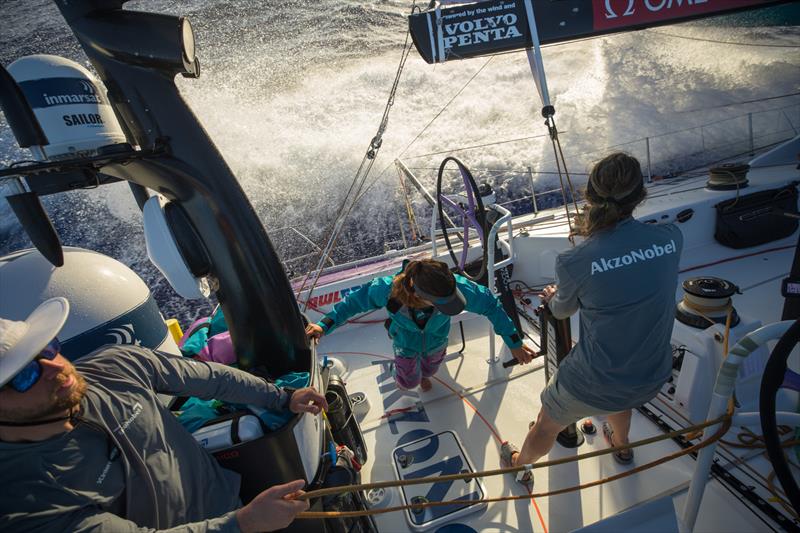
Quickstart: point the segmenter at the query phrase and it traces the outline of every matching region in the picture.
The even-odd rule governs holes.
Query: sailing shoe
[[[513,453],[519,453],[519,449],[513,444],[507,441],[504,441],[501,446],[501,465],[505,467],[513,467]],[[533,491],[534,481],[533,472],[529,470],[523,470],[516,473],[516,481],[523,485],[529,493]]]
[[[617,451],[612,454],[614,458],[619,464],[628,465],[632,463],[634,456],[633,449],[629,449],[625,450],[621,450]],[[604,437],[609,447],[614,447],[615,445],[613,441],[613,431],[610,424],[608,422],[604,422],[602,428]]]

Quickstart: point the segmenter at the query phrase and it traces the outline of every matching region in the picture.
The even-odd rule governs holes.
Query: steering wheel
[[[800,490],[792,474],[782,449],[776,419],[776,396],[779,389],[784,388],[800,391],[800,375],[787,367],[787,360],[794,347],[800,340],[800,320],[796,320],[780,339],[773,350],[765,367],[761,382],[759,403],[761,428],[768,456],[778,479],[792,506],[796,509],[800,509]]]
[[[474,178],[467,167],[455,157],[447,157],[442,162],[439,168],[437,183],[437,208],[444,238],[447,248],[453,262],[464,277],[473,281],[477,281],[485,275],[487,267],[487,251],[486,236],[488,232],[483,202]],[[465,195],[455,199],[462,201],[457,202],[442,193],[442,179],[446,164],[451,161],[455,162],[458,167],[464,183]],[[460,259],[456,256],[447,231],[444,204],[461,215],[463,230],[461,237],[462,241],[462,250]],[[469,231],[470,227],[475,229],[482,243],[482,254],[479,272],[474,276],[465,271],[466,260],[469,247]]]

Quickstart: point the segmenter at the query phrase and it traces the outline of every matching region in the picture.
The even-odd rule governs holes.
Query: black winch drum
[[[695,328],[705,329],[712,325],[709,321],[714,323],[725,324],[727,317],[728,307],[732,305],[731,296],[740,291],[735,284],[720,278],[705,276],[686,279],[683,283],[684,297],[676,306],[675,316],[680,322]],[[731,327],[738,325],[740,319],[736,310],[731,308]]]
[[[367,450],[363,436],[353,411],[353,407],[344,384],[338,376],[331,374],[326,393],[326,399],[328,406],[327,416],[330,423],[334,440],[339,444],[349,447],[354,453],[358,461],[363,465],[368,459]]]

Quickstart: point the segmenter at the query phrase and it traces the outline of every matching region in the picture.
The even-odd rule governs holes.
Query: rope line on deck
[[[306,511],[298,514],[296,518],[322,518],[366,516],[412,509],[416,510],[437,506],[503,502],[557,495],[593,487],[627,477],[697,451],[721,439],[730,428],[733,415],[733,402],[730,400],[727,412],[718,418],[675,431],[631,443],[586,453],[581,455],[533,464],[465,474],[456,474],[398,481],[389,481],[329,488],[310,491],[296,498],[305,500],[330,495],[364,490],[469,479],[515,473],[523,470],[544,468],[578,461],[650,444],[709,427],[721,423],[720,427],[711,437],[692,446],[621,473],[587,483],[541,493],[474,500],[467,502],[463,500],[452,500],[437,502],[429,502],[362,511]]]
[[[450,386],[443,380],[433,375],[433,379],[448,389],[476,413],[501,445],[503,441],[496,429],[486,419],[472,403],[468,401],[463,393],[468,393],[471,391],[465,390],[459,391]],[[529,492],[528,497],[536,512],[544,533],[548,533],[548,529],[540,509],[534,497]],[[357,355],[373,356],[389,360],[389,362],[394,358],[385,355],[363,352],[341,352],[342,353]],[[340,352],[333,352],[334,355]],[[472,393],[477,392],[473,390]],[[536,370],[536,368],[530,370]]]

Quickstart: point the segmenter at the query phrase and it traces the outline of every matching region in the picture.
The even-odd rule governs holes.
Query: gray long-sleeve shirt
[[[222,469],[211,455],[202,449],[158,397],[157,393],[183,395],[277,408],[285,404],[287,394],[260,378],[222,365],[168,355],[133,346],[107,346],[76,362],[75,367],[89,384],[81,406],[80,420],[72,431],[40,442],[0,443],[0,531],[111,531],[230,532],[239,530],[234,512],[240,506],[238,474]]]
[[[617,224],[615,228],[601,231],[574,248],[559,255],[556,262],[557,293],[549,305],[554,317],[565,318],[580,310],[580,339],[558,368],[558,383],[575,396],[590,405],[604,410],[619,411],[638,406],[652,398],[671,374],[671,352],[670,339],[672,334],[679,259],[683,241],[681,230],[673,225],[651,225],[628,219]]]

